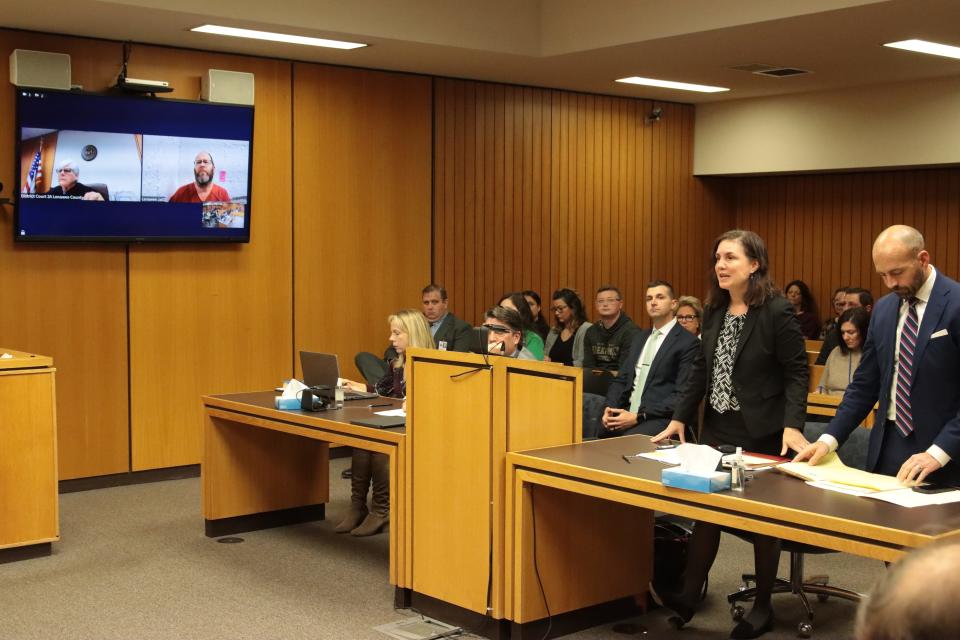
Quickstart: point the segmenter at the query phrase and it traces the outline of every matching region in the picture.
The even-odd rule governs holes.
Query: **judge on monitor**
[[[71,160],[64,160],[56,170],[58,182],[58,186],[49,189],[46,193],[47,195],[72,197],[87,200],[104,201],[103,195],[96,190],[79,182],[79,167]]]

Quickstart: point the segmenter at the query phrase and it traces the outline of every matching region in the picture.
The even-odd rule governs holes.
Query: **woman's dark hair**
[[[533,330],[534,324],[534,319],[528,303],[523,294],[519,292],[513,292],[502,295],[497,306],[503,306],[502,303],[506,300],[510,300],[513,305],[519,314],[521,319],[523,331]]]
[[[757,307],[761,306],[771,299],[782,295],[778,290],[769,274],[769,260],[766,247],[761,237],[752,231],[735,229],[722,234],[714,241],[711,260],[715,264],[717,251],[720,243],[724,241],[733,240],[738,241],[748,259],[757,261],[759,267],[750,277],[744,301],[749,307]],[[715,269],[711,269],[711,287],[706,305],[715,308],[726,307],[730,301],[730,296],[728,291],[720,287]]]
[[[861,307],[856,307],[845,310],[839,317],[837,322],[836,331],[840,334],[839,347],[844,355],[851,353],[842,337],[842,325],[848,322],[852,323],[858,331],[860,336],[860,349],[862,349],[867,337],[870,318],[870,313],[865,309]]]
[[[534,299],[537,305],[542,307],[542,301],[540,296],[538,292],[531,290],[525,290],[521,292],[523,296],[528,296]]]
[[[541,338],[545,340],[549,331],[549,326],[543,316],[542,311],[542,303],[541,298],[538,292],[531,290],[525,290],[521,292],[525,298],[528,297],[532,298],[540,309],[534,317],[533,320],[533,329],[539,334]]]
[[[565,288],[554,291],[551,300],[562,300],[571,310],[573,318],[569,329],[575,332],[581,325],[587,321],[586,313],[582,301],[576,292],[568,288]],[[562,326],[554,314],[555,327],[562,328]]]
[[[810,290],[807,284],[801,280],[793,280],[784,287],[784,295],[792,286],[796,286],[800,290],[801,298],[801,310],[805,312],[810,312],[818,316],[818,311],[816,303]]]

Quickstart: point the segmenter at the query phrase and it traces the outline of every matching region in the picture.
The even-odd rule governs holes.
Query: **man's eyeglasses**
[[[699,318],[695,315],[676,315],[677,321],[682,323],[694,321]]]
[[[613,304],[620,301],[620,298],[610,298],[608,299],[597,299],[597,304],[600,305]]]
[[[511,328],[504,326],[486,323],[482,325],[486,329],[496,334],[502,335],[514,332]]]
[[[74,173],[74,170],[71,168],[59,168],[58,170],[57,168],[57,173]]]

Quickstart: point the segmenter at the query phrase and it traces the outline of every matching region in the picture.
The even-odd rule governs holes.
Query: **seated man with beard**
[[[231,199],[224,188],[214,183],[215,166],[211,153],[202,151],[196,155],[194,163],[194,182],[183,185],[169,198],[169,202],[185,203],[220,202],[225,202]]]

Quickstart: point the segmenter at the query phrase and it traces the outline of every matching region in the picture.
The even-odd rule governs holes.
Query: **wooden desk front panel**
[[[0,371],[0,484],[0,548],[53,541],[59,539],[58,511],[56,436],[56,419],[54,393],[54,377],[52,369]]]
[[[525,485],[516,515],[523,523],[515,540],[519,550],[514,560],[520,564],[513,576],[513,592],[518,596],[511,620],[521,624],[546,617],[548,613],[556,615],[625,597],[645,595],[652,576],[653,529],[653,511],[538,485]]]
[[[261,429],[213,416],[207,416],[202,474],[203,498],[203,516],[210,520],[324,503],[329,500],[328,443],[267,429]]]
[[[491,551],[491,474],[490,455],[492,427],[491,389],[492,372],[484,369],[452,380],[450,375],[469,370],[467,366],[422,360],[415,364],[414,389],[408,389],[414,399],[412,418],[408,427],[410,446],[412,529],[412,587],[415,591],[479,613],[486,613]]]

